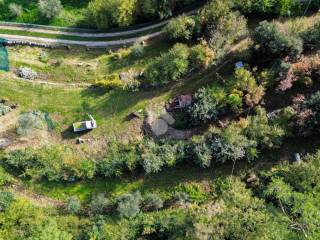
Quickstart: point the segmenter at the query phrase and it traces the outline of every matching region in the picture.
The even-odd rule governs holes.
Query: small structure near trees
[[[90,120],[87,121],[77,122],[73,124],[73,129],[75,133],[77,133],[91,130],[97,128],[97,125],[95,120],[92,115],[88,115]]]

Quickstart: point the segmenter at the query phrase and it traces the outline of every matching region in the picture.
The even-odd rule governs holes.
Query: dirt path
[[[165,25],[171,20],[169,19],[151,25],[140,27],[136,29],[105,33],[97,32],[93,32],[89,29],[69,28],[65,28],[61,27],[59,28],[55,27],[50,29],[48,26],[37,25],[6,22],[0,22],[0,29],[14,30],[25,31],[29,32],[42,33],[60,35],[72,36],[88,38],[92,38],[121,37],[125,38],[128,35],[138,34],[144,32],[156,29]],[[193,15],[199,10],[197,9],[184,13],[186,15]]]
[[[0,119],[0,137],[2,133],[5,132],[12,127],[14,127],[17,121],[18,117],[18,110],[14,110],[3,116],[1,116]]]
[[[146,31],[150,31],[155,30],[160,27],[164,26],[171,20],[167,20],[148,26],[132,30],[122,31],[110,33],[103,33],[81,32],[74,29],[76,31],[56,30],[49,29],[45,26],[37,25],[36,28],[26,24],[11,23],[5,22],[0,22],[0,28],[10,30],[18,30],[28,32],[40,33],[49,34],[72,36],[77,37],[98,37],[117,37],[121,38],[117,40],[97,41],[83,41],[49,38],[40,37],[32,36],[25,36],[21,35],[11,34],[0,34],[0,38],[6,39],[9,44],[28,45],[36,44],[55,45],[73,45],[84,46],[89,48],[108,47],[118,47],[132,44],[137,41],[145,41],[160,36],[162,33],[162,31],[158,31],[151,33],[138,37],[132,37],[133,34],[137,34],[142,33]],[[183,14],[188,15],[194,15],[199,10],[197,9],[191,11]],[[67,29],[69,30],[73,28]]]
[[[12,186],[11,185],[11,189],[17,196],[28,200],[34,204],[41,207],[53,207],[60,208],[65,206],[65,202],[54,199],[38,194],[35,193],[29,190],[20,183],[19,183]]]

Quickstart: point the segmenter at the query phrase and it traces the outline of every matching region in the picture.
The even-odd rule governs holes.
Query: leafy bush
[[[120,217],[131,218],[132,218],[138,215],[140,211],[141,197],[141,193],[138,191],[137,191],[133,193],[127,193],[120,196],[117,200],[118,205],[117,210],[120,216]]]
[[[126,169],[133,170],[136,166],[140,160],[139,154],[138,154],[136,145],[132,143],[132,144],[127,145],[115,142],[108,143],[106,154],[102,160],[98,161],[97,165],[97,169],[98,173],[106,177],[121,176]]]
[[[192,120],[195,124],[197,124],[213,120],[217,120],[219,115],[220,114],[222,109],[225,105],[225,101],[226,95],[223,89],[219,88],[200,88],[194,95],[193,103],[189,111],[190,111],[191,116]]]
[[[39,0],[38,5],[40,11],[42,15],[48,19],[51,19],[55,17],[60,14],[60,13],[62,9],[63,8],[60,0]]]
[[[7,191],[0,191],[0,212],[2,212],[6,210],[15,200],[15,198],[13,194],[11,192]]]
[[[30,177],[36,180],[44,178],[50,181],[59,181],[63,180],[66,181],[75,180],[75,178],[84,179],[92,178],[94,176],[95,168],[95,163],[90,160],[90,162],[88,165],[88,160],[80,158],[73,153],[71,149],[64,146],[52,146],[50,147],[46,147],[35,150],[28,148],[24,150],[16,150],[6,154],[3,159],[6,163],[22,172],[25,177]]]
[[[190,49],[190,58],[189,56],[190,62],[190,66],[194,69],[199,70],[208,68],[209,66],[212,62],[214,57],[214,53],[207,45],[207,43],[203,42],[194,46]]]
[[[113,74],[106,76],[106,78],[102,80],[97,80],[95,83],[96,86],[105,88],[109,90],[114,89],[122,89],[124,86],[123,82],[120,79],[119,75],[117,74]]]
[[[0,116],[2,116],[10,112],[11,110],[11,108],[9,106],[5,105],[2,103],[0,103]]]
[[[43,51],[42,50],[39,56],[39,61],[43,63],[48,63],[49,59],[49,57],[47,53]]]
[[[143,43],[142,43],[138,41],[136,42],[135,42],[131,50],[131,53],[133,57],[138,58],[142,57],[145,51],[144,48]]]
[[[259,22],[259,26],[257,27],[252,35],[253,42],[260,48],[258,49],[263,55],[276,58],[277,57],[283,58],[286,57],[295,58],[299,57],[302,52],[303,48],[303,43],[301,39],[295,36],[290,35],[279,31],[275,24],[267,22],[268,21]]]
[[[38,130],[47,130],[48,128],[45,118],[44,114],[40,112],[28,112],[20,115],[17,122],[17,133],[20,135],[24,136],[31,135]]]
[[[152,193],[145,195],[143,201],[143,205],[146,210],[157,210],[162,208],[163,206],[163,201],[157,194],[153,194]]]
[[[214,51],[216,60],[220,60],[225,55],[227,51],[234,42],[245,35],[246,35],[247,31],[247,26],[245,18],[240,15],[236,12],[233,12],[231,6],[231,1],[217,0],[219,1],[211,1],[201,10],[200,15],[200,20],[203,34],[207,37],[209,44]]]
[[[142,156],[141,154],[142,161],[142,165],[146,173],[155,173],[161,171],[163,166],[172,166],[176,164],[177,160],[177,150],[176,146],[168,143],[165,144],[157,143],[151,140],[146,140],[142,148]]]
[[[81,203],[79,199],[75,196],[70,197],[67,201],[66,208],[66,209],[68,213],[75,214],[79,213],[79,212],[81,209]]]
[[[211,146],[210,145],[207,140],[203,137],[198,137],[200,138],[193,138],[190,146],[191,150],[190,149],[192,156],[190,157],[192,157],[196,164],[200,166],[200,167],[207,168],[211,166],[212,154]]]
[[[109,200],[106,198],[105,194],[99,194],[95,196],[94,196],[89,204],[88,209],[89,213],[94,215],[99,214],[103,214],[106,210],[106,209],[110,204]]]
[[[12,16],[12,17],[16,17],[20,16],[23,12],[23,9],[21,5],[14,3],[10,3],[9,6],[9,10]]]
[[[158,58],[147,66],[143,74],[143,77],[146,83],[152,86],[159,86],[167,84],[173,81],[177,81],[187,73],[189,69],[189,50],[187,46],[182,44],[176,44],[169,52],[165,54]]]
[[[168,25],[165,27],[164,32],[165,36],[171,41],[190,41],[193,36],[194,31],[195,29],[196,23],[193,17],[187,16],[180,16],[170,21]]]

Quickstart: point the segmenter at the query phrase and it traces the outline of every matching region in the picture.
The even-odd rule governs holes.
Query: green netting
[[[0,70],[5,71],[9,71],[9,63],[8,54],[7,50],[5,46],[6,41],[4,39],[0,39]]]

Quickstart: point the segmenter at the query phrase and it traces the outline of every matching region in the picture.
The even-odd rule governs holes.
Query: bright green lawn
[[[42,24],[46,25],[65,26],[77,26],[84,27],[88,26],[86,19],[85,11],[88,4],[89,0],[62,0],[63,10],[60,15],[51,20],[50,21],[41,16],[37,6],[38,0],[0,0],[0,21],[11,21],[25,23]],[[17,17],[12,17],[8,9],[9,3],[15,3],[23,6],[23,13]]]

